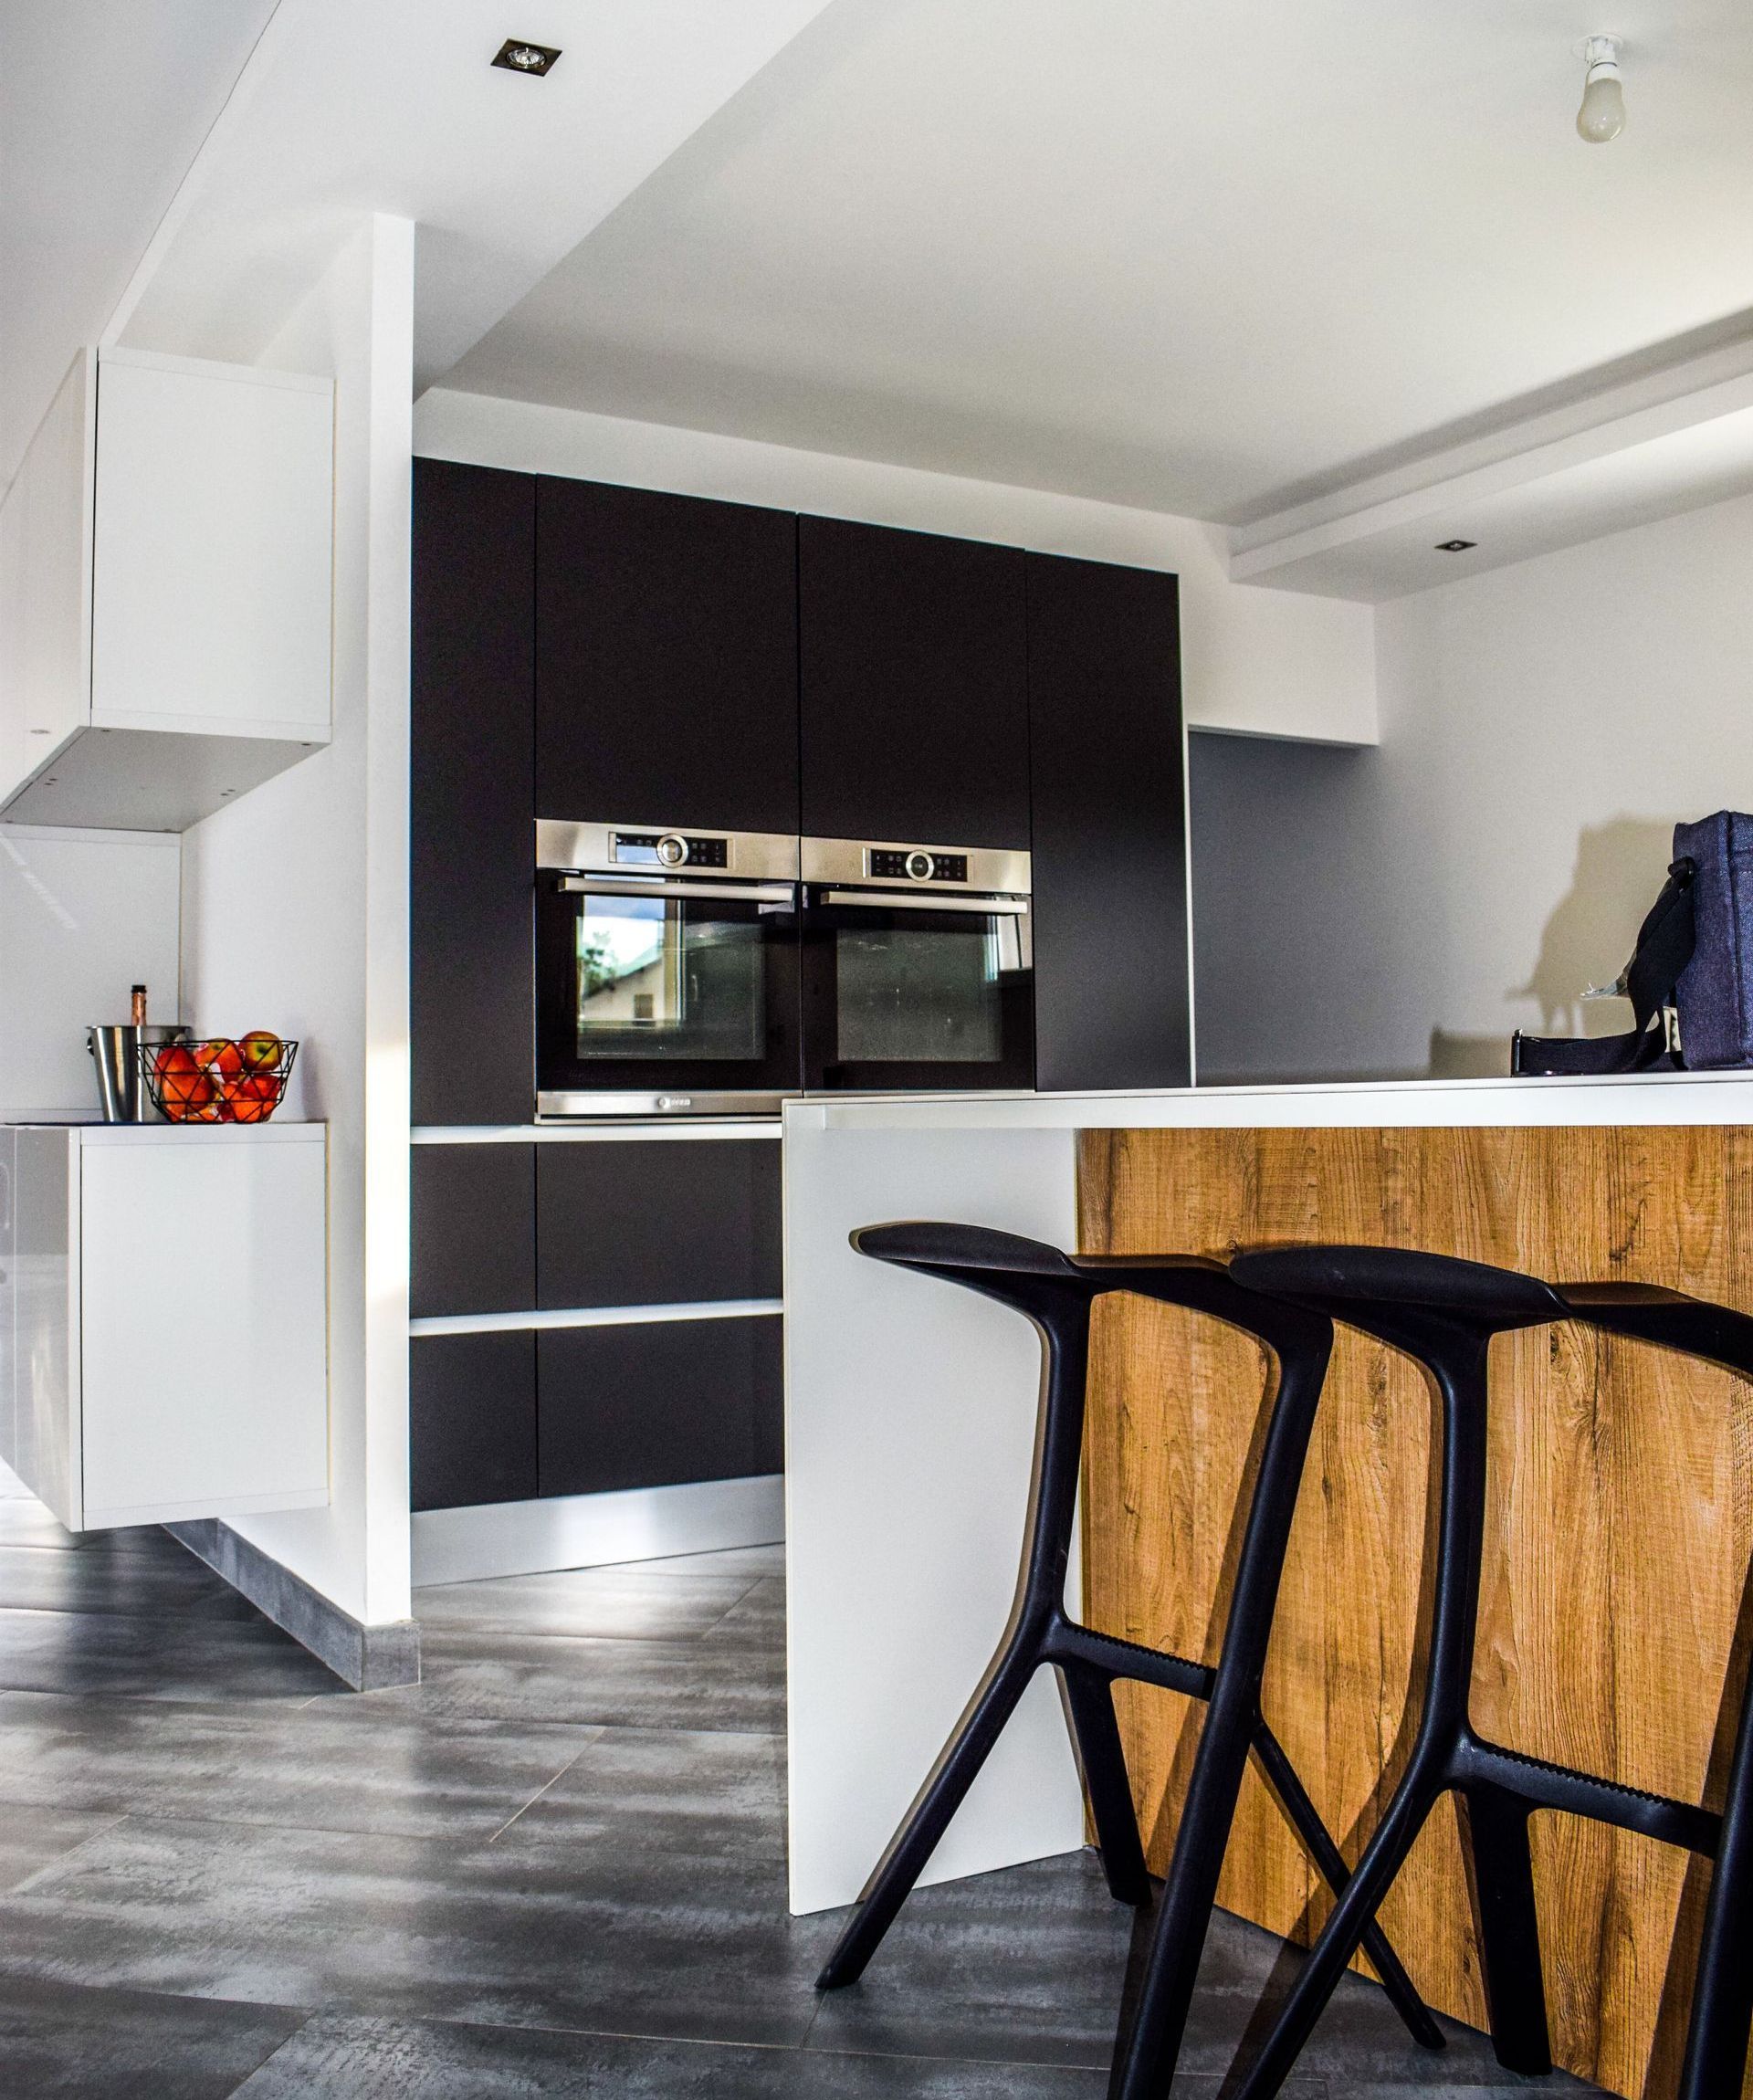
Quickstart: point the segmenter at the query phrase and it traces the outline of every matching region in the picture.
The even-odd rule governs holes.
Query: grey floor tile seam
[[[707,1640],[721,1629],[726,1622],[766,1582],[775,1579],[770,1576],[757,1576],[751,1580],[748,1587],[699,1637]]]
[[[109,1820],[26,1876],[21,1882],[0,1893],[0,1901],[9,1902],[29,1895],[37,1882],[45,1875],[57,1870],[89,1844],[110,1834],[130,1820],[129,1811],[121,1811],[109,1815]]]
[[[519,1808],[506,1822],[492,1832],[486,1842],[490,1844],[495,1843],[518,1822],[520,1818],[546,1795],[579,1761],[607,1730],[601,1727],[582,1731],[588,1734],[590,1739],[579,1745],[572,1757],[525,1801]]]

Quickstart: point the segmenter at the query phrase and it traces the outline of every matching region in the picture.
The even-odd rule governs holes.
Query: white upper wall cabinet
[[[333,393],[331,381],[132,352],[81,352],[37,434],[0,513],[0,804],[12,823],[181,831],[329,740],[332,606]]]

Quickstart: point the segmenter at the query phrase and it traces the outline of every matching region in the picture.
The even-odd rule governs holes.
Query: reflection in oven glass
[[[761,929],[757,922],[695,915],[684,899],[604,897],[586,898],[576,920],[577,1055],[593,1057],[748,1061],[762,1054],[766,1026]]]
[[[991,923],[978,920],[950,929],[908,925],[839,929],[836,951],[838,1057],[845,1063],[997,1063],[1002,1055],[1000,940]]]

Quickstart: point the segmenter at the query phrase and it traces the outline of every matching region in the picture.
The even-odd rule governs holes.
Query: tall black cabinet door
[[[538,499],[537,816],[576,822],[614,821],[782,833],[797,830],[796,519],[789,513],[631,488],[543,478]]]
[[[412,554],[411,982],[413,1121],[425,1125],[525,1123],[533,1109],[533,791],[535,478],[419,457],[414,462]]]
[[[1184,777],[1177,579],[1171,575],[1033,553],[1027,559],[1028,646],[1034,818],[1033,865],[1036,1005],[1036,1084],[1045,1090],[1185,1085],[1191,1078]]]
[[[1029,837],[1029,773],[1023,556],[1019,550],[807,516],[798,521],[803,832],[806,835],[1022,849]]]

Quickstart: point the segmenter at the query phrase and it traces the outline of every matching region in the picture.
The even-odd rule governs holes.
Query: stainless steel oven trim
[[[696,899],[770,903],[795,908],[797,887],[793,882],[755,883],[713,882],[657,877],[644,880],[629,876],[610,877],[589,874],[562,876],[557,887],[563,893],[632,898]]]
[[[726,831],[700,825],[615,822],[578,822],[536,819],[536,864],[539,869],[628,875],[636,864],[615,858],[616,834],[638,834],[722,840],[726,847],[726,866],[709,871],[714,877],[795,881],[799,875],[799,841],[796,835]],[[686,863],[675,872],[685,872]]]
[[[905,909],[939,912],[962,912],[999,918],[1015,918],[1028,913],[1031,908],[1028,897],[950,894],[935,890],[929,895],[915,895],[876,887],[856,889],[830,888],[820,891],[814,901],[825,906],[846,906],[876,909]]]
[[[677,1088],[647,1092],[539,1091],[536,1099],[536,1122],[563,1121],[572,1122],[640,1118],[669,1121],[695,1118],[773,1117],[784,1100],[795,1097],[797,1090],[737,1093]]]
[[[1030,894],[1031,887],[1031,856],[1027,852],[894,841],[861,841],[805,837],[801,842],[801,874],[807,883],[834,885],[876,885],[907,892],[995,893]],[[952,855],[967,858],[968,876],[965,881],[944,881],[931,877],[919,881],[903,877],[873,877],[870,873],[870,856],[885,852]]]

